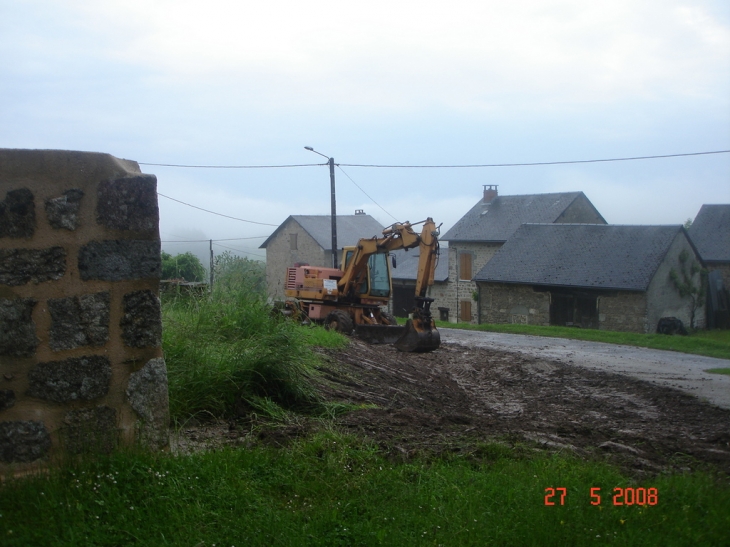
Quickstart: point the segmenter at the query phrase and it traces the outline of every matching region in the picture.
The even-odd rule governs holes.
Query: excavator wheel
[[[334,310],[328,314],[325,320],[324,325],[327,330],[333,330],[349,336],[353,330],[353,320],[349,314],[341,310]]]

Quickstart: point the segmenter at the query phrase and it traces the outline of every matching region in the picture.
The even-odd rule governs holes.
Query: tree
[[[684,228],[688,230],[691,226],[693,222],[694,221],[690,218],[689,218],[683,223]]]
[[[256,292],[263,296],[266,292],[266,284],[265,265],[262,261],[253,260],[233,254],[228,250],[223,253],[216,256],[214,261],[215,283],[226,288],[238,288]]]
[[[162,251],[161,255],[162,265],[162,279],[183,279],[188,282],[199,281],[205,281],[206,277],[206,271],[200,260],[190,252],[173,256],[166,252]]]
[[[679,272],[672,267],[669,276],[681,298],[689,297],[691,301],[690,306],[690,328],[695,328],[695,318],[696,312],[699,308],[703,307],[706,296],[707,284],[707,270],[703,269],[695,260],[691,259],[688,251],[685,249],[680,252],[678,259],[679,261]],[[698,282],[695,281],[697,274],[699,274]]]

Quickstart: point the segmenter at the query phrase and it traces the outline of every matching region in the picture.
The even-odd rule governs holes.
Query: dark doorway
[[[597,300],[596,296],[573,294],[559,293],[551,292],[550,317],[550,324],[557,326],[573,326],[583,328],[598,328],[598,321]]]
[[[415,286],[393,286],[393,314],[397,317],[406,317],[412,312],[415,305]]]

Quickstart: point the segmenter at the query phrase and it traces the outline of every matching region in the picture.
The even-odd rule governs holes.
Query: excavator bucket
[[[355,325],[355,335],[364,341],[371,344],[393,344],[402,337],[407,327],[392,325]]]
[[[432,321],[417,319],[408,319],[405,328],[405,332],[394,344],[399,351],[406,352],[429,352],[437,349],[440,345],[440,334]]]

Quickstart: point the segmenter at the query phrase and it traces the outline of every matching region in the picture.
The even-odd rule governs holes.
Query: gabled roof
[[[447,241],[505,242],[523,223],[554,223],[566,209],[577,199],[582,196],[589,202],[582,192],[566,192],[528,195],[500,196],[496,197],[488,204],[481,200],[454,225],[441,239]]]
[[[401,249],[392,252],[396,258],[396,268],[391,268],[391,275],[392,279],[401,280],[416,280],[418,271],[418,264],[420,256],[419,249],[415,248],[408,251]],[[444,282],[448,280],[448,249],[443,247],[435,270],[434,279],[435,282]]]
[[[569,224],[525,224],[519,228],[475,277],[476,281],[511,283],[589,288],[645,291],[675,238],[686,233],[682,226],[640,226]]]
[[[374,236],[382,237],[383,226],[370,215],[362,214],[355,215],[337,215],[337,244],[340,248],[354,245],[362,238],[370,238]],[[331,215],[290,215],[258,248],[266,248],[269,243],[283,228],[291,220],[296,222],[325,250],[331,250]]]
[[[704,204],[701,208],[688,231],[691,238],[704,262],[730,262],[730,204]]]

